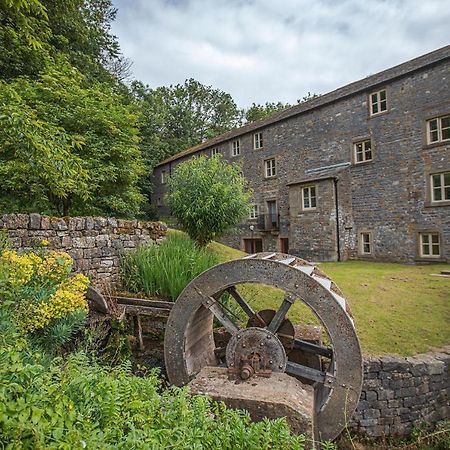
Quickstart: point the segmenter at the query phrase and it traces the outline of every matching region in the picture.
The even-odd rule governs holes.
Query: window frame
[[[313,183],[315,184],[309,184],[301,187],[301,211],[313,211],[317,209],[318,197],[318,192],[317,183]],[[315,204],[315,206],[311,206],[307,207],[305,205],[305,197],[306,199],[305,192],[307,189],[309,193],[307,197],[308,197],[309,202],[311,205],[311,199],[314,198]],[[314,189],[314,196],[311,195],[311,190]]]
[[[231,142],[231,156],[233,157],[240,156],[240,139],[236,139]],[[237,149],[237,153],[236,151]]]
[[[379,90],[371,92],[369,95],[368,101],[369,105],[369,116],[371,117],[379,115],[387,112],[388,110],[388,101],[387,90],[388,89],[384,88]],[[379,111],[375,112],[374,113],[373,108],[374,104],[376,104]],[[375,94],[377,99],[376,103],[372,103],[372,98]],[[381,104],[384,100],[385,104],[385,109],[381,111]],[[381,93],[384,92],[385,94],[385,99],[381,101]]]
[[[366,230],[361,230],[358,235],[358,252],[361,257],[368,257],[373,256],[374,252],[373,235],[372,231]],[[369,250],[367,253],[365,250],[365,245],[369,245]],[[365,236],[369,237],[368,238],[368,242],[365,241]]]
[[[264,176],[267,180],[268,179],[276,178],[277,174],[277,164],[276,157],[269,157],[271,158],[264,159]],[[269,161],[273,161],[274,163],[272,169],[274,173],[272,175],[268,175],[268,168],[267,164]]]
[[[258,204],[255,203],[250,205],[250,209],[248,217],[249,220],[257,220],[258,218]]]
[[[450,199],[445,198],[445,193],[446,189],[450,189],[450,181],[448,185],[445,184],[445,177],[447,174],[450,178],[450,171],[442,171],[444,172],[433,173],[429,175],[430,179],[430,196],[432,204],[438,204],[449,203]],[[435,189],[439,189],[441,193],[441,199],[437,200],[435,197]],[[434,177],[436,177],[439,176],[440,180],[440,186],[435,187],[434,182]]]
[[[373,162],[374,158],[374,149],[373,140],[370,138],[365,138],[363,139],[359,139],[354,141],[353,144],[353,162],[355,165]],[[357,148],[358,144],[363,146],[362,154],[363,156],[363,160],[359,161],[358,160],[357,154],[358,154]],[[367,151],[366,146],[367,143],[371,144],[370,145],[370,152],[371,156],[370,159],[367,159],[366,156]]]
[[[210,152],[210,156],[212,157],[220,153],[219,148],[217,147],[215,147],[211,149]]]
[[[161,185],[165,185],[167,183],[167,179],[166,174],[167,176],[167,171],[165,170],[161,170],[160,179],[160,183]]]
[[[253,149],[256,150],[262,149],[264,144],[263,139],[263,133],[262,131],[260,132],[255,132],[253,135]]]
[[[450,124],[449,122],[449,126],[444,128],[445,130],[449,129],[449,137],[445,139],[442,138],[442,131],[443,129],[442,124],[442,120],[448,118],[450,122],[450,115],[450,114],[445,114],[443,115],[437,116],[426,120],[426,135],[427,135],[426,139],[427,145],[433,145],[437,144],[450,142]],[[431,134],[432,132],[431,127],[431,123],[435,121],[437,126],[433,132],[437,132],[437,140],[431,140]]]
[[[437,231],[418,231],[418,253],[420,258],[430,260],[430,259],[434,260],[438,260],[442,259],[442,248],[441,233]],[[424,247],[424,243],[423,239],[426,235],[430,241],[426,244],[429,248],[430,254],[425,254],[423,251]],[[436,255],[433,254],[433,244],[438,246],[439,253]],[[433,235],[438,237],[438,241],[437,244],[432,242],[432,237]]]

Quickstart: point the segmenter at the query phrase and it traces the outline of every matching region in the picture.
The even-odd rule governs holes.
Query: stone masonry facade
[[[430,424],[450,418],[450,345],[438,351],[405,358],[395,356],[385,356],[377,358],[365,358],[364,365],[364,378],[362,394],[356,411],[348,426],[360,433],[373,437],[385,435],[396,435],[401,436],[409,434],[415,426],[425,423]]]
[[[171,214],[164,202],[167,186],[167,180],[178,164],[194,156],[220,153],[226,161],[239,163],[253,195],[255,210],[252,217],[242,223],[222,240],[226,244],[249,251],[285,251],[309,260],[345,260],[354,258],[406,262],[450,262],[450,45],[273,115],[231,131],[168,158],[155,168],[153,203],[161,217]]]
[[[151,242],[158,243],[165,237],[167,226],[159,222],[145,222],[98,217],[71,217],[59,218],[42,216],[38,214],[10,214],[0,216],[0,230],[5,228],[14,249],[27,249],[37,246],[43,240],[48,240],[48,249],[63,250],[70,254],[74,260],[74,270],[81,272],[90,277],[95,285],[115,285],[119,280],[119,271],[120,255],[142,244]]]

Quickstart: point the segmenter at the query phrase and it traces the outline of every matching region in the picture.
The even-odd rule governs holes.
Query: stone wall
[[[385,435],[406,435],[417,425],[424,423],[435,423],[440,420],[450,419],[450,345],[438,351],[406,358],[387,356],[376,358],[366,358],[364,364],[364,381],[362,395],[356,411],[350,423],[350,427],[365,435],[374,437]]]
[[[122,252],[132,249],[145,242],[153,242],[157,243],[165,237],[167,226],[159,222],[143,222],[135,220],[131,221],[112,218],[94,217],[73,217],[59,218],[42,216],[38,214],[11,214],[0,216],[0,229],[4,228],[7,232],[13,247],[17,249],[28,248],[38,245],[41,240],[48,240],[49,248],[67,251],[74,258],[74,269],[92,278],[94,284],[116,284],[119,278],[119,257]]]

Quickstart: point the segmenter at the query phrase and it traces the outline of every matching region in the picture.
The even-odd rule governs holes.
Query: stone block
[[[41,228],[41,218],[40,214],[35,213],[31,213],[29,219],[29,228],[35,230],[37,230]]]
[[[95,223],[93,218],[91,217],[86,217],[85,220],[85,229],[88,230],[93,230],[95,226]]]
[[[285,417],[294,433],[303,433],[312,439],[314,426],[314,391],[311,386],[302,384],[294,378],[282,373],[273,373],[270,378],[253,377],[249,380],[238,384],[228,380],[227,369],[218,367],[204,367],[188,386],[190,392],[195,395],[199,394],[209,396],[218,401],[223,401],[228,407],[248,410],[253,421],[259,421],[265,418],[271,418]]]
[[[44,230],[48,230],[52,229],[52,225],[49,217],[43,216],[41,216],[41,229]]]
[[[365,420],[366,419],[375,419],[380,417],[380,410],[371,408],[370,409],[366,409],[363,414]]]
[[[373,391],[366,391],[366,399],[368,402],[372,402],[377,400],[378,399],[377,394],[377,392]]]
[[[67,230],[68,230],[68,225],[64,218],[51,218],[50,221],[53,229],[58,231]]]
[[[406,359],[397,357],[389,356],[383,356],[380,360],[383,371],[392,372],[407,372],[410,367],[410,363]]]

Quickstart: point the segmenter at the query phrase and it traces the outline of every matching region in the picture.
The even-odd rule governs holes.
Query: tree
[[[291,106],[291,105],[287,103],[285,104],[281,102],[273,103],[275,102],[266,102],[264,105],[253,103],[251,107],[244,111],[245,122],[253,122],[259,120]]]
[[[105,83],[86,84],[85,77],[62,58],[50,66],[36,81],[21,77],[10,83],[2,83],[0,91],[0,186],[0,206],[2,210],[11,211],[23,210],[63,214],[99,214],[125,216],[133,216],[139,213],[143,197],[139,189],[139,181],[145,170],[139,147],[138,128],[138,112],[135,104],[125,104],[121,96],[113,92],[110,86]]]
[[[230,95],[218,89],[206,86],[191,78],[183,84],[159,87],[155,89],[151,89],[138,82],[132,84],[132,88],[135,96],[141,103],[143,120],[141,129],[142,137],[142,149],[147,162],[151,166],[172,155],[231,129],[240,123],[240,111]]]
[[[245,188],[245,181],[241,174],[240,166],[235,163],[229,164],[221,160],[220,155],[209,158],[202,156],[193,158],[178,165],[169,181],[169,192],[167,199],[171,212],[177,219],[192,239],[204,246],[213,239],[220,236],[232,227],[239,223],[248,213],[250,193]]]

